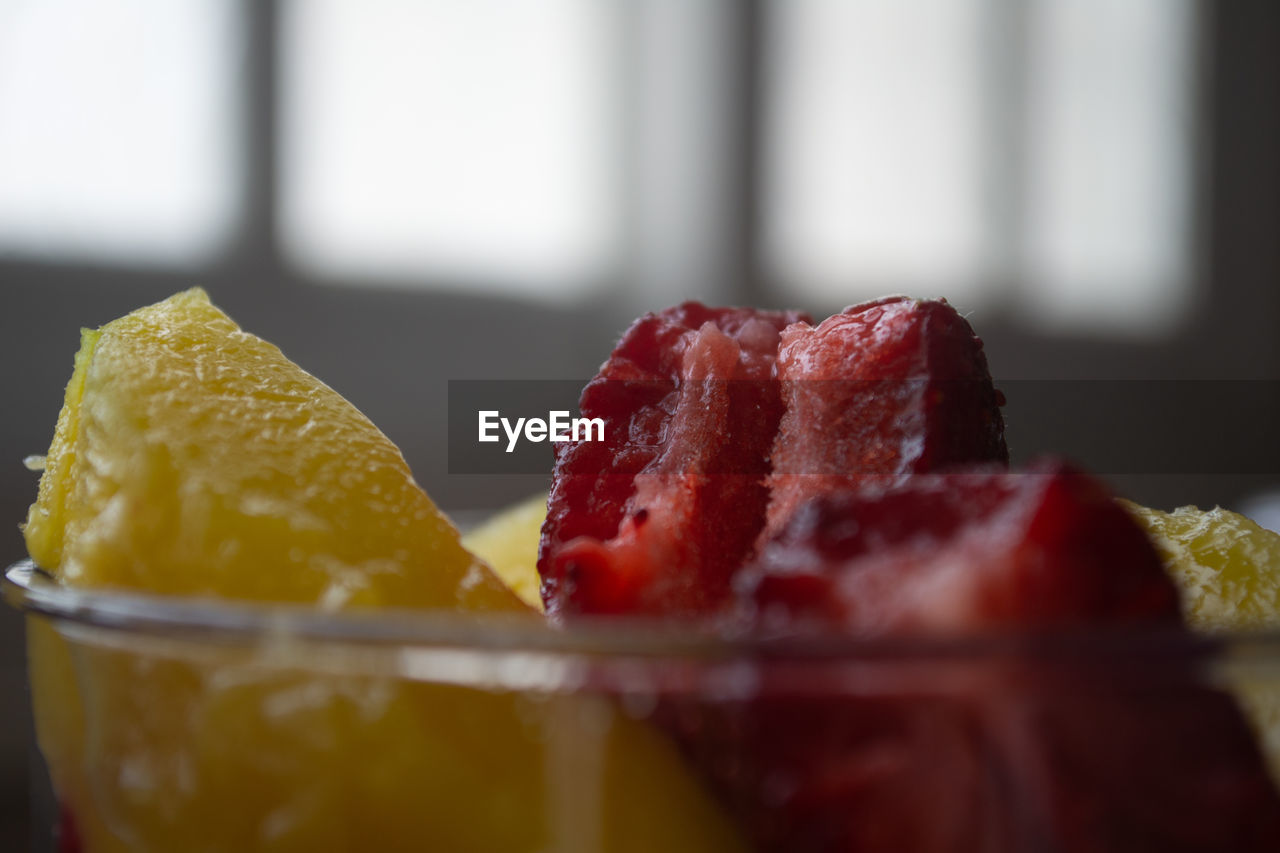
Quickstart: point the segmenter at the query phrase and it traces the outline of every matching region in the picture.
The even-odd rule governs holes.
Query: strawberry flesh
[[[913,473],[978,461],[1007,462],[999,395],[992,386],[979,338],[948,303],[896,297],[853,307],[813,328],[800,314],[709,308],[691,302],[641,319],[632,326],[580,399],[581,414],[605,420],[606,441],[560,444],[539,556],[543,598],[552,617],[576,614],[636,614],[674,618],[712,615],[725,608],[735,572],[802,502],[834,489],[875,482],[886,485]]]
[[[625,334],[612,355],[581,395],[580,415],[605,420],[604,440],[558,444],[555,472],[539,554],[543,598],[550,615],[626,613],[670,617],[713,612],[729,599],[731,575],[745,559],[763,521],[767,499],[767,457],[782,413],[773,367],[780,331],[804,315],[736,308],[711,309],[694,302],[640,318]]]
[[[756,563],[743,571],[740,586],[753,600],[761,628],[818,624],[844,633],[863,634],[1035,630],[1144,623],[1181,624],[1177,593],[1146,537],[1098,481],[1059,462],[1046,462],[1016,475],[994,468],[915,476],[886,491],[844,491],[807,504],[763,550]]]
[[[992,385],[981,341],[967,322],[947,302],[893,297],[852,307],[815,327],[796,324],[783,332],[776,366],[785,409],[772,456],[771,499],[762,543],[778,531],[801,505],[812,498],[842,488],[890,485],[911,474],[942,470],[959,464],[1008,461],[1000,409],[1003,400]]]

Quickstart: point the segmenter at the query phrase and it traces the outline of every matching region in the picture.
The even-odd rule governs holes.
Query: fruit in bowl
[[[574,841],[582,850],[739,850],[736,831],[664,737],[591,696],[557,701],[369,674],[329,675],[303,656],[286,665],[266,666],[253,648],[200,655],[164,652],[163,639],[120,645],[77,637],[35,617],[29,631],[30,667],[39,740],[69,827],[86,850],[539,850]],[[86,332],[25,533],[32,558],[61,584],[78,590],[141,592],[181,598],[304,604],[330,613],[389,607],[505,614],[519,621],[539,618],[488,567],[462,547],[455,529],[416,484],[397,449],[347,401],[285,359],[275,347],[241,330],[196,289],[135,312],[96,331]],[[560,819],[547,780],[568,773],[557,796],[598,803],[589,820]],[[586,724],[597,728],[593,738],[565,736]]]
[[[583,414],[608,420],[612,442],[561,445],[545,522],[528,506],[476,533],[466,543],[416,484],[396,449],[341,397],[241,330],[195,290],[140,310],[85,337],[25,533],[33,559],[66,591],[79,591],[52,621],[33,615],[30,630],[32,685],[41,745],[65,813],[65,836],[86,850],[1273,850],[1280,843],[1280,807],[1252,736],[1231,698],[1204,679],[1204,649],[1181,627],[1176,591],[1133,520],[1087,475],[1053,463],[1027,472],[1008,471],[997,394],[973,329],[944,302],[893,298],[853,308],[815,326],[799,314],[688,305],[640,318],[583,393]],[[249,619],[260,630],[134,635],[76,616],[121,593],[147,593],[150,608],[201,603],[208,615]],[[371,619],[383,613],[392,639],[450,617],[477,629],[422,644],[387,641]],[[299,638],[299,607],[341,634]],[[1111,629],[1162,643],[1154,658],[1126,653],[1141,648]],[[553,628],[519,597],[539,585]],[[1043,630],[1066,633],[1066,654],[1046,653]]]
[[[1174,645],[1185,638],[1176,588],[1143,530],[1097,480],[1056,461],[1009,473],[999,404],[977,336],[949,304],[896,297],[852,307],[814,327],[799,318],[774,335],[779,315],[758,314],[751,334],[740,313],[701,312],[686,305],[636,321],[582,396],[584,414],[605,419],[607,435],[620,436],[606,457],[592,444],[562,445],[558,455],[539,561],[548,613],[568,622],[584,614],[658,614],[716,619],[742,635],[889,638],[1132,630],[1153,632]],[[1164,661],[1157,676],[1134,673],[1100,656],[1084,668],[1015,655],[965,676],[958,692],[881,691],[872,696],[777,697],[766,676],[758,695],[731,709],[675,699],[658,714],[762,850],[1265,850],[1280,845],[1280,803],[1246,723],[1231,697],[1200,685],[1193,661]],[[772,382],[749,382],[749,401],[766,415],[748,419],[741,414],[740,364],[773,360]],[[637,376],[657,389],[644,398],[631,389]],[[923,802],[944,803],[926,817]]]

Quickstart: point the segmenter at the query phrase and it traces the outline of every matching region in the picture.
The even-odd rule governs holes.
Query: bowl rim
[[[824,633],[776,635],[747,634],[720,626],[694,626],[687,622],[632,618],[583,618],[568,627],[551,623],[538,614],[476,613],[445,610],[377,609],[323,610],[313,606],[77,588],[63,585],[28,557],[9,566],[3,580],[3,597],[18,610],[64,624],[143,637],[174,638],[223,645],[250,646],[283,641],[329,643],[367,648],[410,647],[636,658],[672,658],[705,661],[782,658],[809,661],[839,660],[948,659],[1042,656],[1141,658],[1216,656],[1228,648],[1235,659],[1259,658],[1280,662],[1280,630],[1210,634],[1195,633],[1183,627],[1149,626],[955,634],[872,636]]]

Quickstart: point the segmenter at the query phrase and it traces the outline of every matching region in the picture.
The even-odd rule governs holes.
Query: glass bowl
[[[61,805],[60,842],[64,850],[553,851],[873,850],[877,851],[1274,850],[1280,835],[1280,806],[1265,762],[1280,740],[1280,635],[1207,637],[1169,630],[932,637],[734,637],[667,623],[585,622],[566,631],[533,619],[403,611],[325,613],[308,608],[85,591],[62,587],[25,560],[6,572],[5,597],[28,614],[29,663],[38,738]]]

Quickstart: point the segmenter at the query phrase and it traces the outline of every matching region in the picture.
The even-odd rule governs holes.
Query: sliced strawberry
[[[635,322],[580,399],[581,415],[605,420],[605,441],[558,444],[554,480],[538,559],[548,613],[637,613],[670,616],[710,612],[728,599],[731,575],[746,557],[763,521],[767,496],[763,480],[782,408],[772,370],[781,329],[804,318],[799,314],[736,309],[710,309],[692,302]]]
[[[606,442],[560,445],[539,562],[544,600],[550,613],[636,613],[676,617],[713,612],[725,602],[734,571],[803,501],[836,488],[871,482],[887,484],[905,475],[972,461],[1007,461],[997,392],[992,387],[981,345],[966,322],[947,303],[897,297],[851,308],[814,328],[796,314],[706,308],[693,302],[636,321],[581,398],[582,415],[606,420]]]
[[[735,704],[675,704],[664,711],[670,727],[766,850],[866,851],[1280,851],[1280,806],[1248,729],[1230,699],[1206,687],[1182,644],[1176,593],[1143,535],[1095,480],[1053,463],[1016,476],[996,471],[917,476],[884,492],[836,493],[805,507],[739,578],[748,604],[743,617],[756,629],[878,638],[1003,632],[1006,654],[834,663],[798,678],[792,664],[763,662],[759,698]],[[1043,630],[1135,626],[1166,630],[1172,644],[1162,657],[1111,659],[1097,648],[1050,656],[1012,640]]]
[[[796,325],[783,332],[777,363],[785,411],[772,455],[771,500],[762,543],[779,530],[801,504],[816,496],[842,488],[888,485],[910,474],[935,471],[959,464],[1008,460],[999,405],[1003,402],[991,381],[981,341],[966,321],[947,302],[893,297],[852,307],[815,327]]]
[[[1059,463],[1044,463],[1023,473],[1010,474],[998,468],[916,476],[887,491],[840,492],[806,505],[764,549],[755,564],[742,572],[741,588],[749,592],[764,628],[817,621],[846,633],[964,632],[1149,623],[1181,624],[1176,591],[1146,537],[1098,481]]]
[[[606,442],[561,446],[539,561],[550,613],[712,614],[737,605],[744,630],[877,638],[1002,632],[1006,654],[964,658],[751,662],[755,692],[662,697],[656,712],[764,850],[807,851],[1256,851],[1280,849],[1280,804],[1239,712],[1226,696],[1201,686],[1172,588],[1146,539],[1097,482],[1057,464],[1010,476],[997,468],[1007,460],[998,393],[991,386],[980,341],[947,304],[894,298],[852,308],[814,328],[790,316],[688,304],[637,321],[582,396],[582,414],[606,420]],[[1166,631],[1174,645],[1157,661],[1109,660],[1095,652],[1048,659],[1015,640],[1047,629],[1124,628],[1137,625]],[[947,475],[925,474],[974,461],[996,463],[996,468]]]

